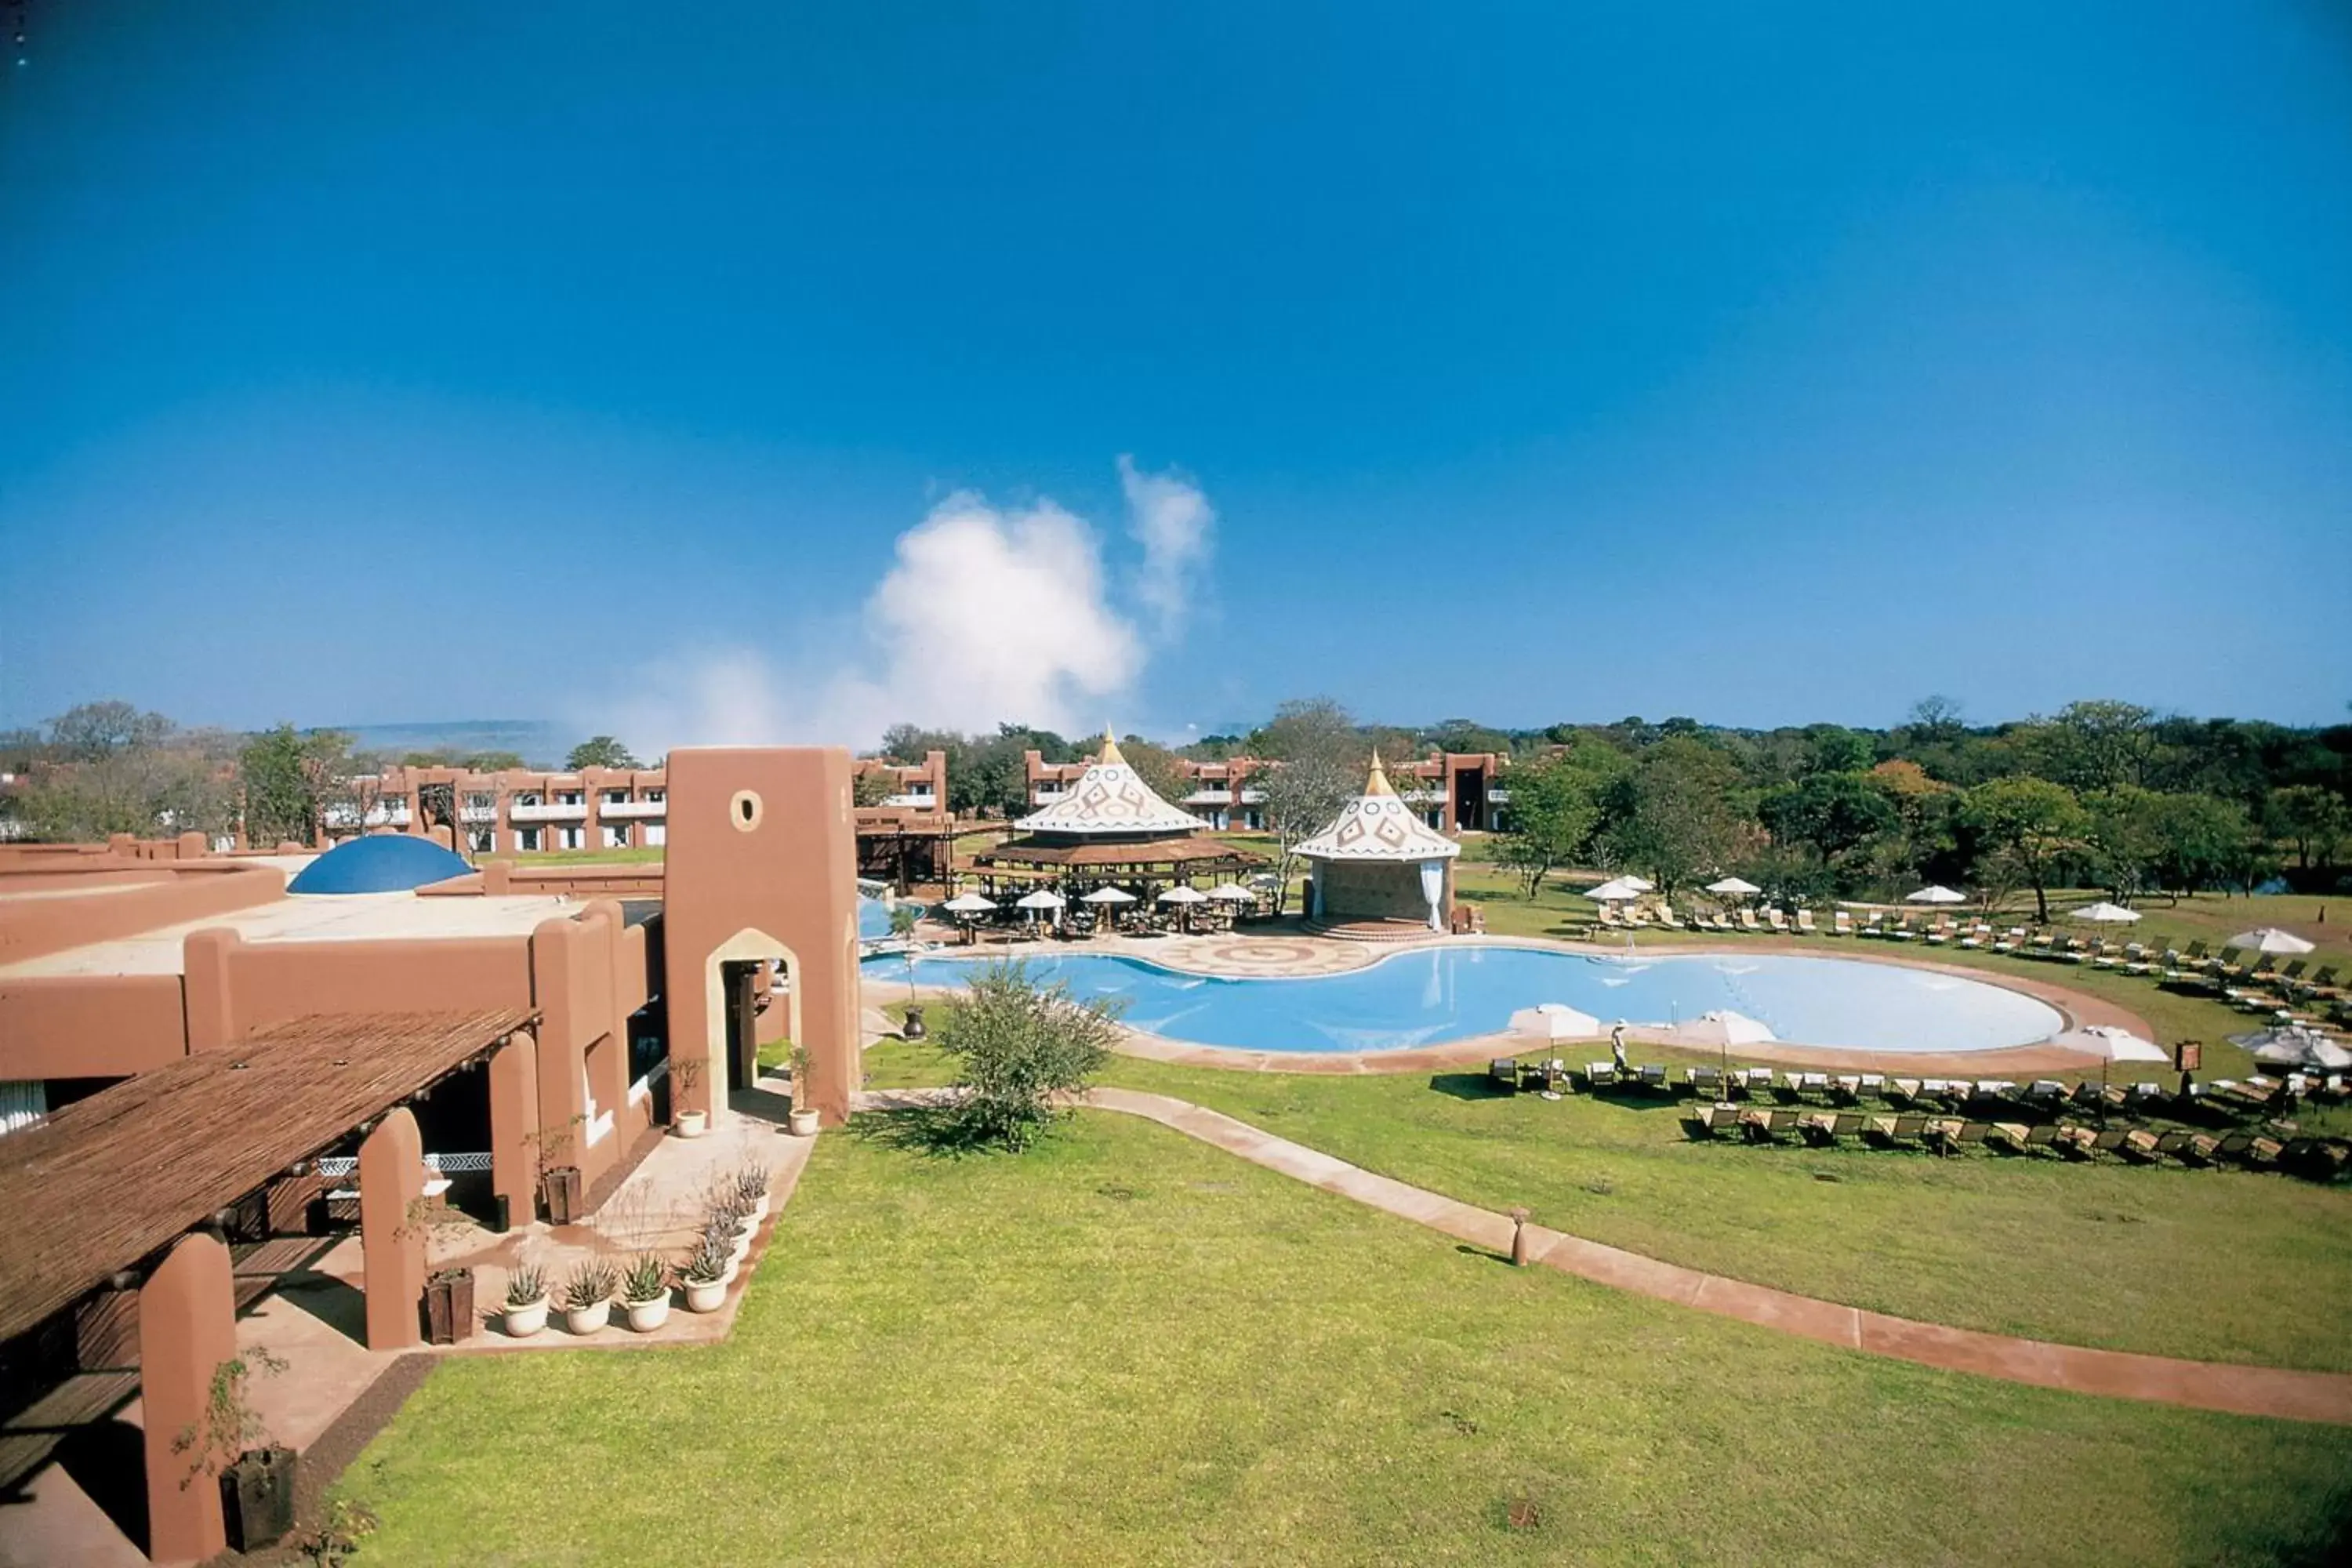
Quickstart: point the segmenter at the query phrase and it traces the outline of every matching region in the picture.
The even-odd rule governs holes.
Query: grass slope
[[[1029,1157],[940,1160],[869,1135],[822,1142],[727,1345],[700,1351],[496,1356],[445,1363],[343,1481],[383,1519],[368,1563],[1070,1563],[2011,1561],[2097,1553],[2110,1562],[2326,1562],[2352,1515],[2352,1453],[2340,1432],[2051,1394],[1853,1355],[1604,1290],[1547,1270],[1515,1271],[1444,1237],[1277,1177],[1150,1124],[1092,1113]],[[1507,1529],[1506,1505],[1526,1496],[1541,1510],[1537,1529]]]

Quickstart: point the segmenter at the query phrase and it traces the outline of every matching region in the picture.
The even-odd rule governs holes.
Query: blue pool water
[[[1546,1002],[1560,1002],[1609,1022],[1667,1026],[1726,1008],[1761,1020],[1782,1040],[1811,1045],[1917,1053],[1973,1051],[2034,1043],[2064,1028],[2063,1016],[2039,1000],[1996,985],[1900,965],[1759,953],[1626,958],[1498,947],[1451,947],[1402,952],[1343,974],[1292,979],[1225,979],[1179,973],[1132,958],[1098,953],[1049,953],[1027,958],[1032,973],[1066,984],[1078,998],[1124,997],[1124,1024],[1181,1042],[1269,1051],[1349,1052],[1406,1048],[1501,1031],[1514,1011]],[[954,987],[971,972],[972,959],[929,957],[912,961],[917,984]],[[868,961],[877,973],[902,979],[909,960],[887,956]]]

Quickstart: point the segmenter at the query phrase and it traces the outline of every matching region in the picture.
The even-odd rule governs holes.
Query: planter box
[[[544,1172],[541,1178],[541,1197],[549,1223],[561,1226],[572,1224],[583,1212],[583,1185],[581,1173],[577,1167],[552,1167]]]
[[[427,1279],[425,1296],[425,1338],[430,1344],[452,1344],[470,1337],[476,1324],[473,1274],[468,1267],[436,1271]]]
[[[251,1552],[274,1544],[292,1528],[297,1455],[289,1448],[278,1447],[247,1452],[219,1478],[228,1546],[240,1552]]]

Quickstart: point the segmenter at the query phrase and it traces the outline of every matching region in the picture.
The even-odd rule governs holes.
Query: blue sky
[[[2193,712],[2340,721],[2352,675],[2352,22],[2329,5],[1835,6],[696,6],[174,5],[36,0],[30,60],[0,92],[0,724],[120,694],[189,721],[244,724],[528,715],[624,729],[640,740],[864,738],[887,718],[1215,730],[1298,693],[1331,692],[1371,717],[1889,722],[1930,691],[1987,721],[2105,694]]]

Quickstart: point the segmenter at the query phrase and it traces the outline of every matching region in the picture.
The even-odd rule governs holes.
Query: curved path
[[[2200,1362],[2064,1345],[1916,1321],[1691,1270],[1530,1223],[1528,1228],[1530,1260],[1603,1285],[1855,1351],[2038,1386],[2257,1416],[2352,1426],[2352,1374]],[[1496,1252],[1509,1252],[1514,1224],[1509,1217],[1379,1175],[1180,1099],[1099,1086],[1088,1091],[1083,1103],[1153,1121],[1273,1171]],[[861,1094],[859,1107],[880,1109],[938,1101],[942,1090],[900,1090]]]

